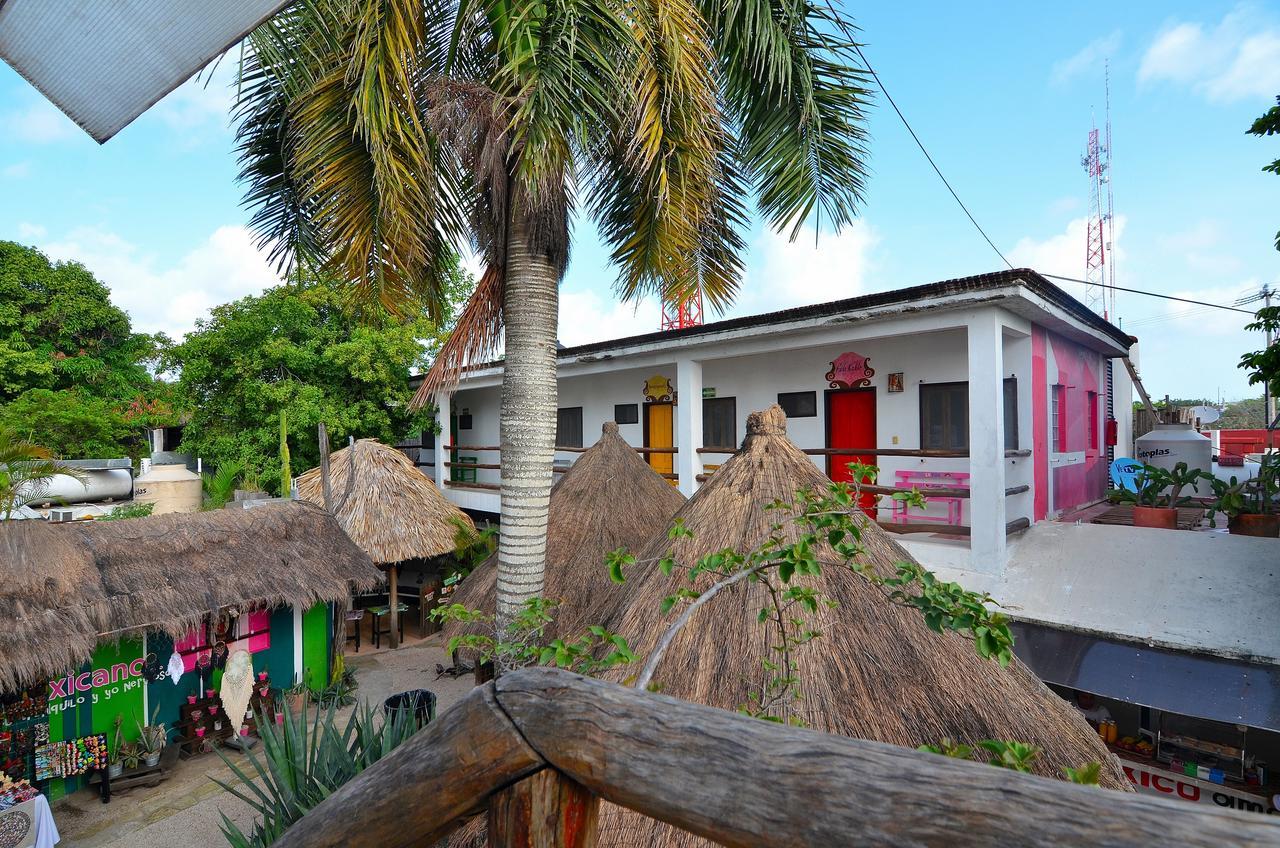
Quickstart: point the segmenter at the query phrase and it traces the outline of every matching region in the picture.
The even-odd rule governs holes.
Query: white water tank
[[[1170,470],[1179,462],[1186,462],[1189,469],[1200,469],[1207,472],[1212,470],[1212,443],[1210,439],[1196,431],[1191,424],[1175,423],[1171,424],[1156,424],[1154,430],[1137,438],[1135,442],[1135,459],[1146,464]]]
[[[153,515],[170,513],[197,513],[202,507],[202,482],[200,476],[190,471],[183,463],[169,464],[154,464],[134,481],[134,502],[154,503]]]
[[[55,475],[40,489],[41,497],[29,504],[35,508],[44,508],[65,503],[128,500],[133,482],[131,472],[127,469],[99,469],[82,469],[83,481],[68,475]],[[24,487],[24,491],[29,492],[31,487]]]

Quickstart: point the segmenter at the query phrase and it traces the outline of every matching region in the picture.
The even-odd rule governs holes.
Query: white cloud
[[[40,246],[52,259],[80,261],[110,288],[113,301],[130,314],[136,330],[149,333],[162,331],[178,339],[193,328],[196,320],[207,315],[210,307],[252,294],[279,283],[279,278],[264,254],[257,250],[246,227],[224,225],[170,266],[164,267],[153,257],[108,230],[89,227],[76,229],[60,240]]]
[[[863,292],[871,254],[880,237],[864,221],[856,221],[838,234],[824,234],[815,248],[813,228],[804,228],[795,242],[770,231],[761,232],[752,246],[751,271],[745,275],[737,300],[724,315],[716,315],[707,304],[705,318],[708,323],[726,317],[754,314],[855,296]],[[560,296],[559,331],[561,344],[569,346],[659,331],[662,307],[656,298],[644,298],[638,303],[620,303],[610,291],[602,289],[563,289]]]
[[[1118,30],[1108,35],[1095,39],[1071,57],[1054,64],[1051,74],[1052,81],[1057,84],[1064,84],[1075,78],[1101,66],[1104,60],[1112,56],[1118,51],[1122,38],[1122,33]]]
[[[41,144],[65,139],[84,134],[73,122],[47,100],[40,98],[31,100],[28,105],[9,111],[0,116],[0,124],[9,136],[25,142]]]
[[[7,179],[20,179],[28,177],[31,172],[31,163],[28,161],[20,161],[9,165],[0,170],[0,177]]]
[[[235,99],[236,62],[228,55],[216,67],[203,70],[162,99],[150,112],[179,134],[194,140],[200,137],[195,131],[208,129],[213,126],[223,129],[229,128]]]
[[[872,253],[880,240],[879,234],[864,219],[858,219],[837,234],[824,233],[815,241],[815,229],[805,226],[793,242],[785,235],[766,229],[758,236],[753,248],[755,268],[746,278],[736,304],[729,312],[736,315],[747,315],[852,297],[864,292],[867,275],[872,265]]]
[[[42,239],[47,235],[47,231],[45,227],[39,225],[26,222],[20,222],[17,227],[18,238],[31,240]]]
[[[1083,278],[1085,274],[1086,231],[1088,219],[1083,217],[1070,220],[1064,231],[1043,239],[1025,237],[1019,240],[1007,254],[1010,261],[1015,267],[1028,267],[1041,273]],[[1115,218],[1113,253],[1107,260],[1122,264],[1125,258],[1122,236],[1127,223],[1126,215],[1119,215]],[[1079,297],[1079,292],[1071,291]]]
[[[1225,102],[1248,98],[1271,98],[1280,88],[1280,26],[1250,7],[1241,5],[1229,12],[1218,23],[1182,22],[1167,25],[1156,37],[1143,56],[1138,74],[1139,83],[1172,82],[1186,85],[1211,100]]]
[[[565,290],[560,293],[559,314],[559,340],[565,347],[659,331],[662,312],[656,298],[645,298],[637,303],[621,303],[609,292],[602,294],[593,290]]]

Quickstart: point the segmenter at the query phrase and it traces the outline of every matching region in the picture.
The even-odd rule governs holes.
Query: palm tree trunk
[[[558,314],[558,272],[545,256],[528,249],[529,218],[526,212],[514,209],[508,233],[504,303],[505,361],[502,391],[500,433],[501,461],[501,528],[498,555],[497,598],[497,628],[500,635],[525,602],[542,594],[557,411],[556,349]]]

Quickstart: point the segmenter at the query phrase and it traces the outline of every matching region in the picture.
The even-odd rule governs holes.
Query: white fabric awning
[[[0,0],[0,56],[98,142],[105,142],[225,50],[239,42],[251,29],[287,4],[288,0],[112,0],[104,2],[77,0]]]

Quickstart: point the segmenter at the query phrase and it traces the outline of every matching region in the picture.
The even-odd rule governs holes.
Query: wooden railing
[[[1177,846],[1280,846],[1280,823],[1269,818],[1165,799],[1088,787],[881,744],[787,727],[551,669],[526,669],[477,688],[412,739],[325,800],[274,843],[281,848],[372,848],[433,844],[474,814],[487,813],[489,845],[498,848],[591,848],[597,844],[598,805],[601,798],[721,844],[741,848],[825,848],[848,845],[942,846],[961,848],[998,845]]]

